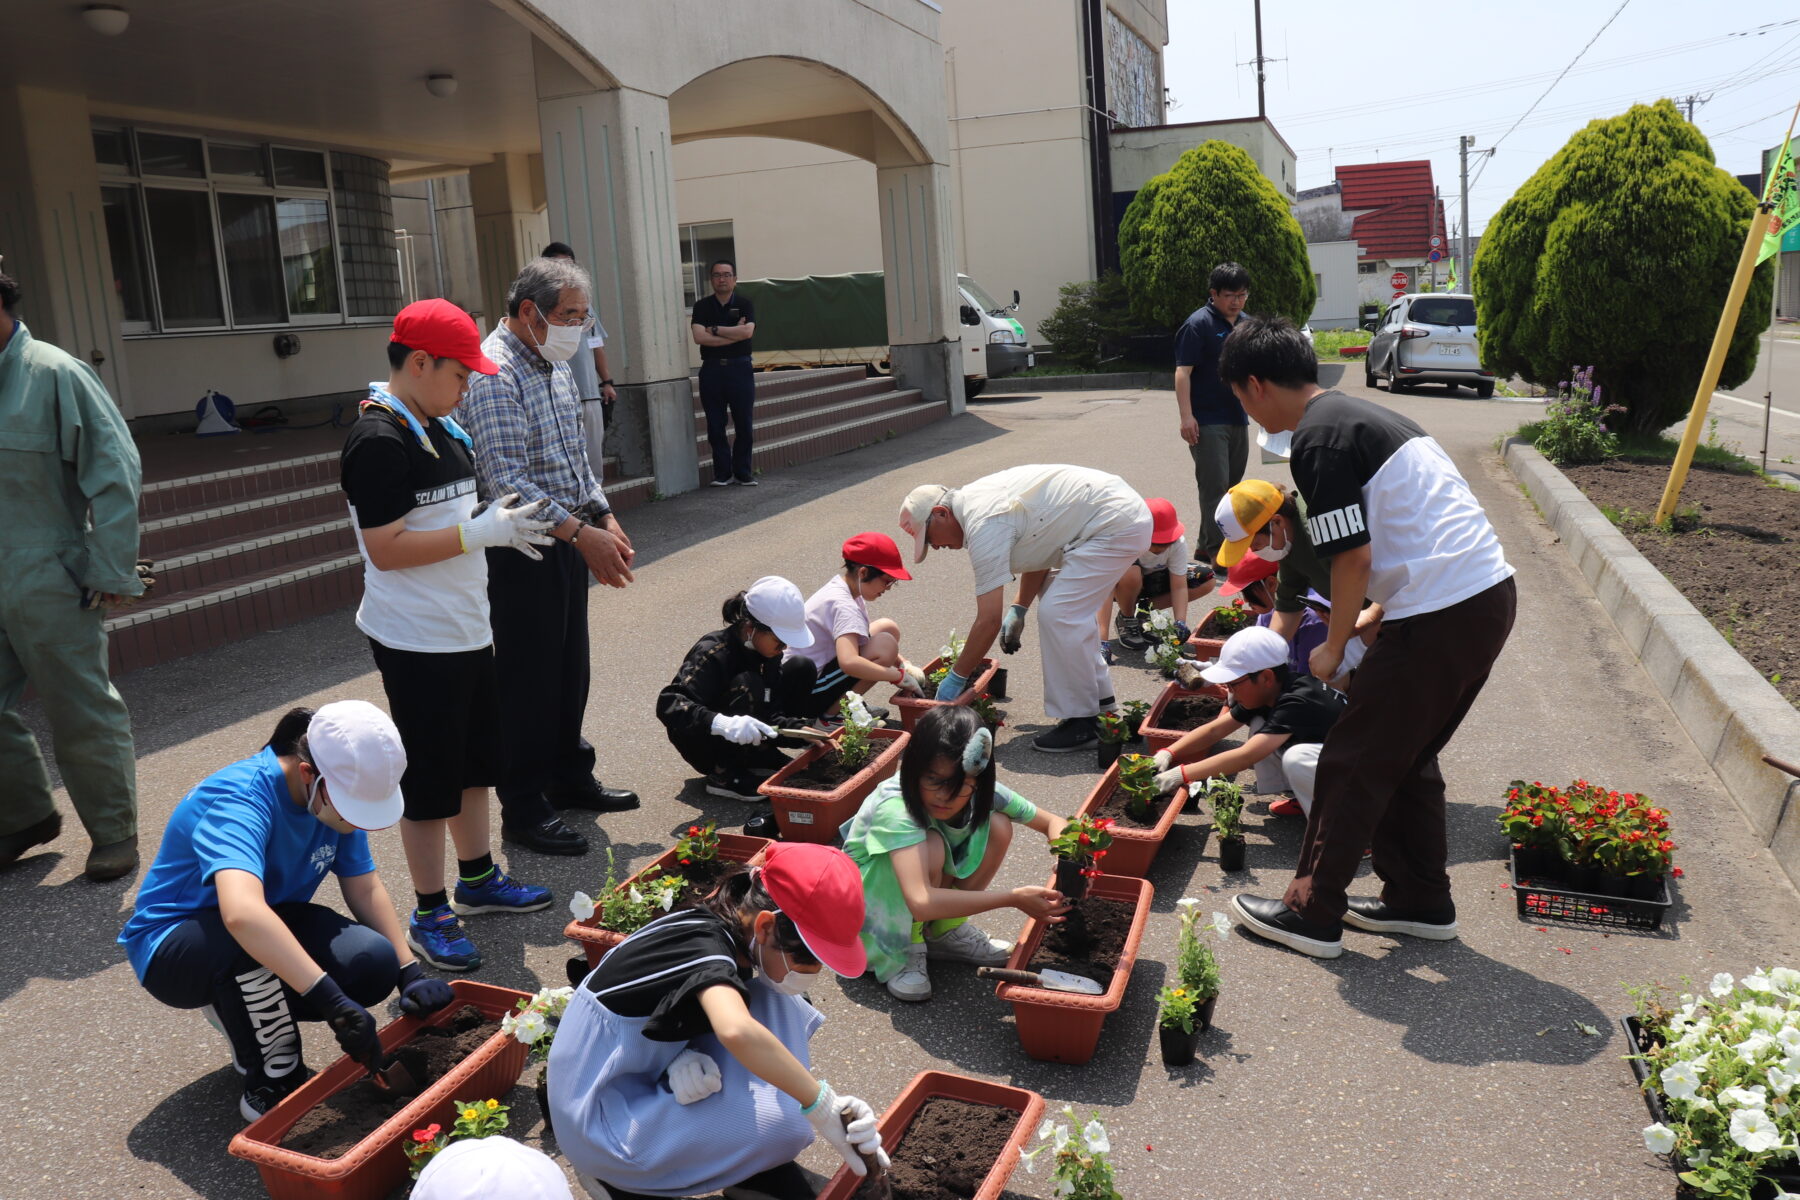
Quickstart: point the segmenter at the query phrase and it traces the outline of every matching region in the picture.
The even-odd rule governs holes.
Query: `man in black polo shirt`
[[[1247,419],[1244,410],[1219,375],[1220,347],[1242,314],[1248,297],[1249,279],[1246,269],[1232,261],[1215,266],[1209,278],[1209,302],[1188,317],[1175,337],[1175,386],[1182,438],[1190,446],[1202,517],[1201,529],[1195,548],[1198,561],[1213,563],[1223,537],[1213,515],[1221,497],[1244,476],[1248,458]],[[1225,572],[1215,566],[1215,576],[1222,578]]]
[[[754,382],[751,339],[755,328],[755,311],[749,300],[736,294],[735,264],[728,260],[716,260],[709,267],[712,294],[697,301],[693,308],[691,330],[694,341],[701,347],[700,392],[713,459],[713,487],[725,487],[734,482],[751,487],[757,484],[752,467]],[[735,439],[727,439],[726,420],[729,413]]]

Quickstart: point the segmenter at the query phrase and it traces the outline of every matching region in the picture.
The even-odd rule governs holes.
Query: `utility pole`
[[[1461,235],[1458,256],[1458,283],[1465,291],[1472,294],[1472,281],[1470,277],[1469,228],[1469,183],[1468,160],[1469,150],[1475,139],[1470,134],[1459,137],[1461,210]]]
[[[1254,0],[1254,13],[1256,44],[1256,57],[1255,61],[1258,97],[1258,118],[1266,117],[1265,90],[1265,59],[1263,53],[1263,47],[1261,13],[1261,0]]]
[[[1686,111],[1686,118],[1691,125],[1693,121],[1694,109],[1697,104],[1704,104],[1712,98],[1711,94],[1704,96],[1698,96],[1690,93],[1688,96],[1676,101],[1677,107],[1684,107]]]

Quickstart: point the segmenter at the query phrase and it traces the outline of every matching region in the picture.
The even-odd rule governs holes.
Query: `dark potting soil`
[[[683,865],[677,862],[669,873],[681,875],[685,886],[677,900],[677,906],[697,905],[709,895],[726,876],[743,868],[743,864],[722,858],[703,860]]]
[[[855,1200],[875,1200],[891,1194],[893,1200],[971,1200],[1006,1147],[1017,1124],[1019,1113],[1008,1108],[940,1097],[927,1100],[919,1109],[894,1147],[889,1147],[891,1192],[865,1182],[854,1194]]]
[[[343,1156],[413,1098],[380,1090],[365,1074],[356,1083],[316,1105],[299,1119],[280,1143],[283,1148],[329,1160]],[[494,1034],[499,1023],[467,1004],[444,1026],[425,1028],[393,1055],[412,1075],[422,1089],[443,1076]]]
[[[1160,819],[1168,802],[1173,798],[1169,795],[1154,795],[1149,800],[1147,817],[1140,820],[1129,812],[1129,794],[1122,788],[1115,788],[1093,815],[1104,818],[1112,818],[1120,828],[1142,830],[1153,829]]]
[[[1685,482],[1670,533],[1658,532],[1651,524],[1670,470],[1667,463],[1624,459],[1562,469],[1597,504],[1617,514],[1614,524],[1789,702],[1800,707],[1800,492],[1772,486],[1758,477],[1695,466]]]
[[[821,756],[802,770],[787,777],[782,786],[829,793],[849,780],[873,761],[880,748],[872,749],[870,757],[860,767],[852,768],[843,766],[834,754],[829,752]]]
[[[1181,696],[1167,704],[1156,724],[1161,729],[1185,731],[1199,727],[1216,717],[1224,706],[1224,702],[1215,696]]]
[[[1209,612],[1207,616],[1194,631],[1194,636],[1210,639],[1226,639],[1236,630],[1223,630],[1218,627],[1214,614]]]
[[[1029,963],[1028,969],[1050,969],[1091,978],[1103,988],[1109,986],[1128,937],[1135,910],[1133,905],[1124,901],[1088,896],[1074,903],[1064,922],[1050,927]]]

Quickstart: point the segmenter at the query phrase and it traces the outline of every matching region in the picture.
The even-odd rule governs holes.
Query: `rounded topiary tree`
[[[1682,418],[1690,407],[1756,202],[1735,178],[1717,167],[1707,140],[1666,99],[1588,124],[1519,188],[1490,221],[1475,258],[1474,281],[1483,363],[1504,378],[1512,374],[1552,388],[1570,377],[1574,366],[1589,365],[1607,400],[1627,408],[1626,428],[1654,432]],[[1772,296],[1772,263],[1755,272],[1718,385],[1732,387],[1750,377],[1756,361],[1756,333],[1766,326]]]
[[[1208,300],[1208,275],[1217,264],[1234,261],[1246,267],[1251,279],[1248,311],[1260,315],[1282,315],[1304,324],[1314,307],[1318,292],[1302,231],[1283,196],[1244,150],[1227,142],[1211,139],[1183,153],[1170,170],[1149,180],[1126,209],[1119,232],[1121,271],[1136,315],[1172,329]]]

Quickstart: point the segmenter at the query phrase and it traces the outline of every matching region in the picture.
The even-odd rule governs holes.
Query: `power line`
[[[1538,106],[1579,61],[1631,2],[1631,0],[1622,0],[1619,6],[1589,41],[1529,108],[1494,143],[1490,149],[1497,149],[1500,145]],[[1492,161],[1491,155],[1487,161]]]

